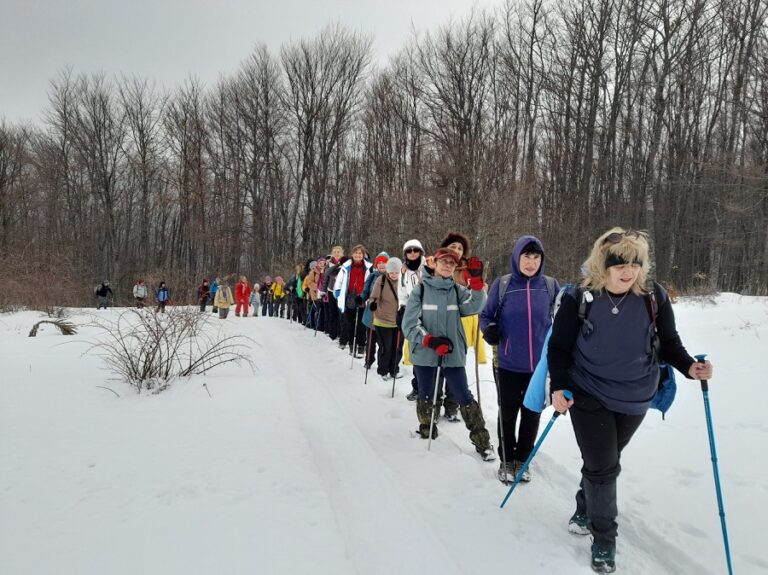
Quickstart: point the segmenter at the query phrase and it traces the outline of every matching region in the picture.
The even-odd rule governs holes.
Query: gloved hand
[[[471,290],[479,290],[483,289],[483,280],[482,278],[484,266],[483,261],[476,257],[471,257],[467,263],[467,270],[470,276],[468,283]]]
[[[498,345],[500,342],[502,334],[501,335],[500,327],[495,323],[490,323],[483,332],[483,337],[486,342],[491,345]]]
[[[372,301],[369,305],[369,308],[372,312],[376,310],[378,306],[376,301]]]
[[[423,340],[423,344],[424,346],[434,350],[437,355],[444,356],[453,352],[453,343],[448,337],[427,335]]]
[[[356,295],[354,299],[355,302],[357,306],[361,306],[364,302],[364,301],[361,295]]]

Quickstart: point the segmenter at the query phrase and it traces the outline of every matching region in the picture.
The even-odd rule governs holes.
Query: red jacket
[[[243,303],[248,304],[250,298],[251,290],[251,286],[247,283],[237,282],[235,290],[235,301]]]

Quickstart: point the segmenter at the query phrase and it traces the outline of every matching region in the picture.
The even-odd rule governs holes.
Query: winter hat
[[[524,254],[534,254],[543,255],[543,251],[538,243],[534,241],[529,241],[524,247],[521,251],[521,255]]]
[[[264,279],[265,283],[271,283],[272,281],[272,280],[271,276],[267,275]]]
[[[317,261],[311,261],[309,264],[309,269],[310,271],[315,269],[317,265]]]
[[[389,254],[386,252],[382,252],[375,258],[374,262],[374,266],[377,267],[381,263],[387,263],[389,259]]]
[[[445,258],[449,258],[453,260],[456,264],[460,264],[460,258],[458,254],[455,250],[444,247],[440,247],[435,253],[433,258],[436,263],[440,259]]]
[[[398,273],[402,270],[403,265],[402,261],[396,257],[392,257],[394,258],[389,259],[387,263],[386,270],[387,273]]]
[[[325,262],[326,262],[327,258],[325,256],[321,256],[317,258],[316,263]]]
[[[444,248],[455,242],[457,242],[461,244],[463,248],[463,256],[466,257],[468,256],[470,249],[470,243],[468,238],[463,234],[459,232],[451,231],[446,236],[440,243],[440,247]]]
[[[277,283],[283,283],[284,281],[283,277],[281,276],[276,276],[275,281]]]
[[[409,248],[415,248],[424,253],[424,249],[421,243],[418,239],[411,239],[406,242],[403,246],[402,250],[404,255]]]

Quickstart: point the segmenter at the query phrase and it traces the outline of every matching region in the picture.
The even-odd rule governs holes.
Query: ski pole
[[[481,339],[480,337],[479,316],[473,316],[477,319],[475,346],[474,344],[475,366],[476,383],[477,397],[477,402],[480,406],[481,403],[480,390],[479,363],[479,348]]]
[[[322,306],[316,306],[316,319],[315,324],[314,337],[318,336],[317,335],[318,328],[319,324],[319,319],[322,318],[322,313],[323,309]]]
[[[369,372],[371,366],[370,363],[371,348],[374,329],[373,318],[371,318],[371,326],[369,330],[368,336],[368,340],[366,350],[366,355],[364,359],[365,367],[365,377],[364,384],[367,385],[368,372]]]
[[[498,368],[496,364],[496,348],[494,345],[493,372],[494,380],[496,385],[497,393],[498,416],[499,426],[502,457],[502,463],[505,475],[506,475],[507,463],[504,433],[501,389],[498,376]]]
[[[524,473],[527,469],[547,435],[558,417],[561,413],[556,410],[539,438],[530,454],[518,472],[514,480],[502,502],[499,508],[503,508],[509,498],[517,485],[519,484]],[[572,399],[573,395],[570,391],[566,390],[564,393],[564,397],[568,400]]]
[[[708,380],[701,380],[700,383],[705,408],[705,412],[714,478],[719,513],[722,531],[728,571],[729,575],[733,574],[727,530],[724,507],[719,475],[718,464],[713,426],[708,391]],[[706,354],[700,354],[695,356],[696,360],[701,363],[705,363]]]
[[[435,373],[434,388],[429,434],[428,447],[428,451],[431,451],[431,446],[433,431],[435,420],[435,414],[437,398],[438,388],[438,382],[439,374],[441,370],[443,361],[443,356],[439,354],[437,368]]]
[[[392,392],[391,397],[394,398],[396,377],[395,376],[397,372],[398,368],[398,360],[397,362],[398,349],[400,345],[400,335],[401,333],[400,328],[396,328],[397,330],[396,336],[395,347],[393,353],[393,362],[394,366],[392,370],[392,382],[393,380],[392,388]]]
[[[356,346],[357,324],[359,311],[360,307],[356,305],[355,310],[354,319],[354,323],[352,327],[353,331],[352,345],[351,352],[352,357],[350,367],[351,370],[354,365],[354,359],[356,359]]]

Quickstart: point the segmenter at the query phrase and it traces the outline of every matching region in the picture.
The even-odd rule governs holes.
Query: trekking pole
[[[500,437],[502,457],[502,465],[504,470],[504,474],[506,477],[507,463],[503,418],[502,402],[500,382],[498,376],[498,369],[496,365],[496,346],[494,346],[493,365],[493,375],[497,391],[497,395],[498,417]]]
[[[708,380],[701,380],[700,383],[703,396],[708,434],[717,500],[728,570],[729,575],[733,574],[724,508],[719,475],[718,464],[710,405],[708,394]],[[706,353],[694,356],[696,360],[701,363],[705,362]]]
[[[318,336],[317,335],[318,328],[319,324],[319,320],[322,316],[322,312],[323,310],[322,306],[317,306],[314,304],[312,304],[316,306],[316,309],[315,316],[316,314],[315,322],[314,337]]]
[[[356,346],[357,324],[359,311],[360,307],[356,305],[355,310],[353,329],[353,333],[351,353],[352,357],[350,367],[351,370],[354,365],[354,359],[356,359]]]
[[[512,493],[521,480],[521,479],[553,425],[557,418],[562,414],[556,410],[539,438],[530,454],[519,470],[514,480],[502,502],[499,508],[503,508]],[[564,391],[564,396],[567,400],[571,400],[573,396],[571,392],[567,390]]]
[[[401,332],[400,328],[397,328],[396,339],[396,343],[393,354],[393,362],[394,366],[392,372],[392,382],[393,380],[392,388],[392,392],[391,397],[394,398],[396,377],[395,376],[397,372],[398,368],[397,356],[400,343],[400,338]]]
[[[441,370],[443,361],[443,356],[439,354],[437,369],[435,374],[434,389],[432,407],[429,434],[428,447],[428,451],[431,451],[431,446],[433,431],[435,420],[435,408],[437,400],[439,374]]]
[[[373,317],[371,317],[371,326],[369,330],[368,336],[368,340],[366,350],[366,355],[364,360],[365,366],[365,377],[364,384],[367,385],[368,372],[369,372],[371,366],[370,358],[374,327],[373,324]]]
[[[477,318],[476,334],[475,345],[475,371],[476,379],[477,401],[478,404],[481,405],[480,389],[479,364],[479,348],[481,339],[480,337],[479,316],[473,316]]]

